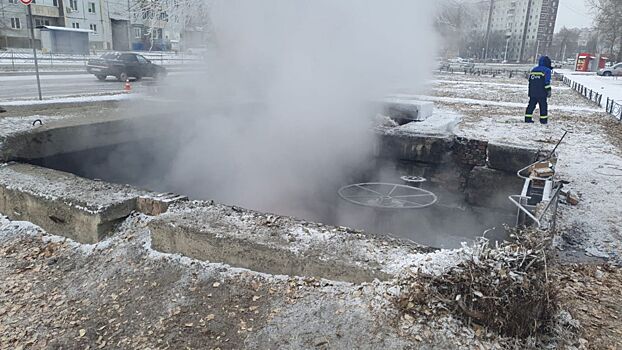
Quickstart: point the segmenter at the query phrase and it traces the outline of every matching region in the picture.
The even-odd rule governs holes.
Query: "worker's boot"
[[[543,124],[547,124],[548,122],[548,116],[540,116],[540,123]]]
[[[533,123],[533,120],[532,115],[525,115],[525,123]]]

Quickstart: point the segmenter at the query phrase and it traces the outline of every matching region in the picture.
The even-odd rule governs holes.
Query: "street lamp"
[[[506,34],[506,44],[504,58],[504,63],[507,63],[507,55],[508,51],[509,43],[511,36],[511,34],[507,33]]]

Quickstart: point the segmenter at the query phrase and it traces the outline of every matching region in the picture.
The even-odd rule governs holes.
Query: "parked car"
[[[618,63],[610,67],[602,69],[601,69],[596,73],[600,76],[622,76],[622,63]]]
[[[87,72],[96,76],[99,80],[103,81],[109,76],[114,76],[120,81],[125,81],[131,77],[138,79],[145,77],[150,77],[157,79],[166,76],[167,72],[165,68],[159,65],[154,64],[148,59],[136,53],[106,53],[98,59],[92,59],[87,62]]]
[[[552,61],[552,68],[556,69],[561,68],[562,68],[563,64],[561,61]]]
[[[475,67],[475,64],[473,60],[471,59],[464,59],[466,60],[462,60],[459,65],[462,68],[467,68],[471,69]]]

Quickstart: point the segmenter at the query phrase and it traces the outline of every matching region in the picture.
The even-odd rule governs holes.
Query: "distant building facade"
[[[88,30],[89,50],[169,50],[171,41],[179,43],[182,36],[178,32],[171,30],[168,21],[168,15],[164,12],[154,14],[148,13],[136,5],[137,1],[123,0],[34,0],[32,4],[33,19],[35,28],[46,26],[61,27],[84,30]],[[30,48],[30,41],[29,26],[26,7],[18,0],[0,0],[0,48]],[[35,29],[35,46],[41,49],[41,30]]]
[[[497,49],[496,58],[505,59],[507,50],[507,61],[518,61],[533,60],[537,55],[547,54],[552,43],[558,8],[560,0],[491,0],[489,10],[486,14],[486,18],[480,21],[482,30],[488,32],[491,37],[493,34],[502,35],[506,40],[502,55]]]

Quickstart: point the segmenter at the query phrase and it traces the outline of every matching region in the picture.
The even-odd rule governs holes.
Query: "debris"
[[[579,204],[579,200],[577,196],[573,193],[572,192],[568,192],[566,195],[566,200],[569,204],[573,205],[577,205]]]
[[[551,239],[539,231],[516,231],[512,236],[517,242],[506,242],[497,248],[491,247],[487,240],[482,239],[477,242],[474,249],[473,258],[451,268],[441,276],[433,276],[420,273],[412,273],[400,282],[403,291],[397,300],[398,306],[406,315],[411,314],[415,319],[450,312],[461,318],[486,326],[508,336],[523,338],[541,333],[553,320],[556,310],[556,290],[548,277],[547,263]]]

